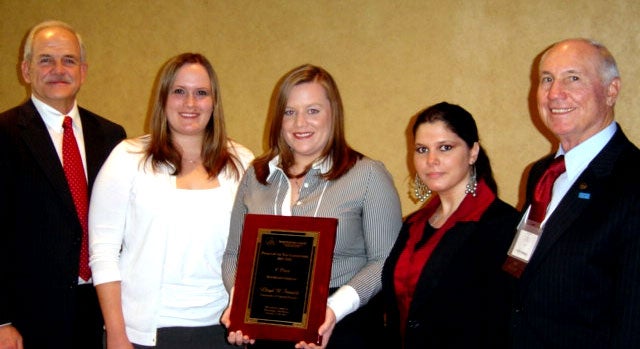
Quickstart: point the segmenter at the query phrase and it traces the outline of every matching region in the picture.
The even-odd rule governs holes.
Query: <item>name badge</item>
[[[534,252],[542,232],[542,227],[536,222],[525,220],[519,227],[516,235],[508,252],[508,255],[524,262],[528,263]]]

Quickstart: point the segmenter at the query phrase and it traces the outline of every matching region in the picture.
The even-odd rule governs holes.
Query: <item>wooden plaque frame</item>
[[[230,317],[230,331],[240,330],[251,338],[258,339],[313,343],[320,344],[321,340],[317,333],[319,326],[324,323],[338,219],[332,218],[317,218],[313,217],[246,214],[240,250]]]

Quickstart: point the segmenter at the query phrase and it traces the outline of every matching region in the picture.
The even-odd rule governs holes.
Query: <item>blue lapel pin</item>
[[[588,200],[590,199],[590,193],[581,191],[578,195],[578,198]],[[579,184],[579,188],[580,190],[584,190],[587,189],[588,185],[585,183],[583,182]]]

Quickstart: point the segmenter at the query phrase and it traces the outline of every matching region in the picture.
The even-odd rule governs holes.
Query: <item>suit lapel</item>
[[[83,136],[84,140],[89,194],[91,191],[92,186],[104,160],[104,138],[99,125],[94,118],[91,117],[89,112],[81,108],[79,108],[83,131]]]
[[[27,147],[45,175],[49,180],[54,189],[59,195],[62,202],[71,210],[75,213],[75,207],[73,202],[59,157],[52,142],[51,138],[44,122],[38,113],[30,99],[24,106],[20,115],[20,122],[22,129],[20,135],[24,141]]]
[[[468,241],[469,237],[474,230],[474,223],[467,223],[461,224],[459,223],[446,232],[432,253],[424,267],[416,285],[415,293],[420,293],[420,297],[414,297],[412,308],[419,309],[421,304],[431,298],[430,295],[441,282],[442,277],[449,274],[442,271],[449,269],[455,258],[459,256],[459,252],[464,244]]]
[[[566,194],[545,224],[544,229],[537,247],[533,256],[529,264],[525,269],[525,273],[535,270],[539,264],[543,261],[548,253],[556,242],[560,238],[582,213],[590,201],[580,198],[579,193],[584,191],[578,189],[578,183],[596,183],[596,179],[588,168],[578,179]]]
[[[524,271],[525,275],[534,271],[544,260],[553,246],[567,230],[575,221],[592,202],[592,200],[598,200],[598,193],[606,183],[606,179],[610,174],[625,144],[629,142],[619,128],[613,138],[592,161],[567,192],[545,224],[539,243],[531,260]]]

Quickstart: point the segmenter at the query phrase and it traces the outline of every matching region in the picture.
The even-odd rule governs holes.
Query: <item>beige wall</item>
[[[394,177],[406,215],[419,207],[410,199],[410,174],[406,133],[410,118],[423,107],[443,100],[462,105],[476,117],[483,144],[490,156],[503,199],[514,205],[520,205],[523,170],[534,160],[550,151],[554,145],[540,131],[531,99],[531,69],[537,54],[552,42],[568,37],[591,37],[606,44],[617,59],[622,76],[623,86],[616,110],[616,117],[630,138],[640,145],[639,93],[640,85],[640,2],[633,0],[497,0],[493,1],[459,0],[284,1],[210,0],[177,1],[1,0],[0,21],[2,28],[0,110],[5,110],[23,101],[28,94],[18,75],[19,47],[30,26],[44,19],[60,19],[74,25],[85,38],[89,56],[89,76],[79,96],[80,104],[125,126],[130,136],[143,134],[152,85],[161,64],[173,55],[186,51],[200,51],[212,61],[221,81],[224,106],[230,135],[257,153],[262,152],[264,122],[270,95],[276,80],[292,67],[306,62],[324,66],[337,80],[345,103],[348,141],[360,151],[384,162]]]

